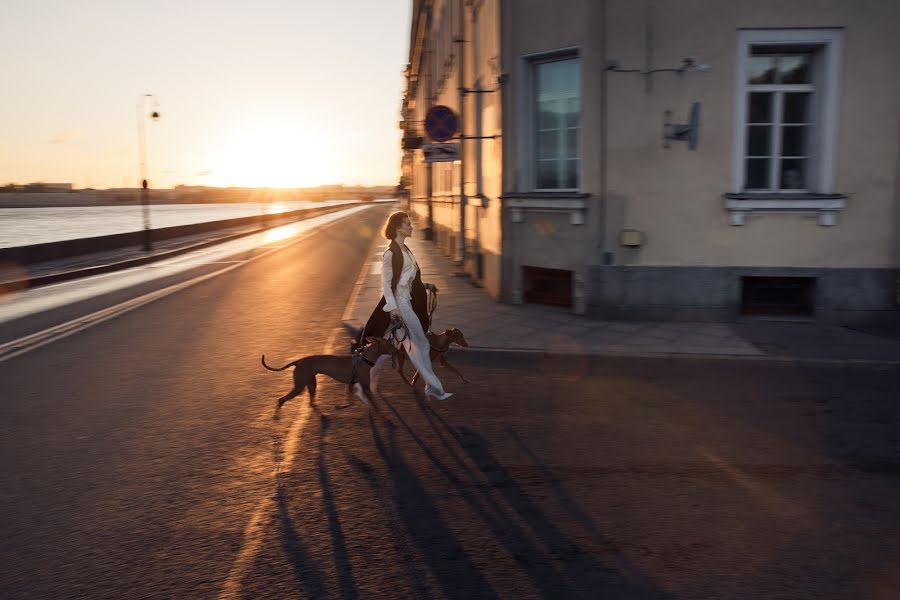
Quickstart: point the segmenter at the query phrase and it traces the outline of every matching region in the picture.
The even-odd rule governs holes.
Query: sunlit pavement
[[[276,412],[274,402],[291,387],[291,372],[271,373],[259,366],[260,354],[276,365],[308,354],[347,350],[344,306],[371,270],[375,236],[387,210],[359,213],[284,248],[61,340],[0,363],[0,598],[294,598],[424,598],[893,598],[900,589],[900,517],[896,505],[900,459],[896,402],[900,371],[895,365],[795,363],[674,357],[636,358],[490,351],[449,353],[469,384],[438,368],[451,400],[427,401],[387,368],[378,375],[374,409],[348,397],[346,386],[320,377],[317,409],[311,409],[305,393]],[[452,282],[447,278],[437,314],[453,315]]]

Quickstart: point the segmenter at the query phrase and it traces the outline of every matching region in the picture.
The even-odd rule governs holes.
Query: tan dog
[[[371,400],[370,371],[381,354],[392,355],[395,351],[393,345],[387,340],[382,338],[366,337],[367,344],[355,352],[353,356],[315,355],[298,359],[278,368],[271,367],[266,364],[264,354],[262,358],[262,366],[271,371],[282,371],[294,365],[294,388],[285,395],[278,399],[279,408],[287,401],[301,394],[305,389],[309,389],[311,405],[315,403],[316,383],[316,375],[322,373],[340,382],[350,384],[351,391],[354,383],[360,384],[367,401]]]
[[[461,331],[457,328],[452,328],[440,333],[427,333],[430,345],[429,358],[432,362],[437,358],[440,364],[455,373],[463,383],[470,383],[454,366],[450,364],[447,358],[447,352],[451,344],[455,344],[462,347],[469,347]],[[408,385],[413,386],[417,380],[419,375],[418,370],[414,375],[411,381],[407,380],[403,370],[407,356],[404,349],[401,345],[397,351],[398,363],[397,369],[401,377]]]

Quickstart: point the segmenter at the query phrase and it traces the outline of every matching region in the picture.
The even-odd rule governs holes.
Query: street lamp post
[[[152,250],[151,228],[149,206],[149,196],[147,172],[147,160],[146,143],[145,122],[147,118],[159,121],[160,113],[155,109],[158,104],[158,98],[152,94],[140,94],[137,98],[137,117],[139,144],[139,158],[141,185],[141,198],[144,233],[143,246],[145,251]],[[145,107],[146,98],[154,98],[154,110],[148,114]]]

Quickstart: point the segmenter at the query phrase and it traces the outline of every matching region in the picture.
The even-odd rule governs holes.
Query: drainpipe
[[[482,86],[480,76],[480,68],[478,14],[479,7],[473,3],[472,10],[472,45],[473,77],[475,84],[475,133],[476,141],[475,156],[476,178],[476,196],[479,200],[479,208],[475,208],[474,223],[475,236],[472,250],[472,254],[475,260],[475,269],[476,275],[479,279],[483,278],[480,238],[480,223],[485,201],[483,190],[483,127],[482,117],[483,113]]]
[[[460,227],[457,260],[462,269],[465,270],[466,252],[466,216],[467,198],[465,188],[465,141],[463,133],[465,129],[465,82],[464,78],[465,56],[465,11],[464,0],[459,0],[459,34],[455,41],[457,42],[457,54],[459,59],[458,70],[458,100],[460,132],[460,178],[459,182],[460,188]]]
[[[425,36],[423,43],[424,64],[428,70],[428,76],[424,78],[425,89],[426,107],[433,104],[433,84],[434,70],[431,61],[431,51],[429,42],[430,30],[432,22],[432,1],[428,0],[427,5],[425,31]],[[426,240],[431,241],[434,239],[434,220],[433,197],[433,167],[432,163],[425,163],[426,169],[427,216],[427,225],[424,233]]]
[[[602,254],[602,264],[607,265],[612,264],[612,253],[607,250],[606,244],[608,224],[607,220],[608,204],[608,178],[607,174],[608,152],[608,93],[609,71],[605,68],[608,63],[608,0],[600,0],[601,32],[600,64],[603,68],[601,75],[601,84],[599,104],[600,120],[600,155],[599,176],[600,194],[598,215],[600,221],[598,229],[598,239]]]

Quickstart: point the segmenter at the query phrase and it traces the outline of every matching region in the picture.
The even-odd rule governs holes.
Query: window
[[[810,183],[808,179],[812,148],[810,134],[812,115],[812,99],[815,93],[811,78],[814,52],[799,53],[795,51],[789,54],[783,50],[755,47],[747,64],[748,115],[747,119],[745,173],[744,186],[746,190],[807,190]]]
[[[838,63],[840,35],[837,30],[770,30],[740,32],[739,37],[735,158],[733,192],[790,194],[805,193],[831,193],[833,184],[833,168],[837,111]]]
[[[573,190],[579,187],[581,108],[580,62],[578,58],[553,59],[533,63],[534,139],[534,186],[540,190]]]

